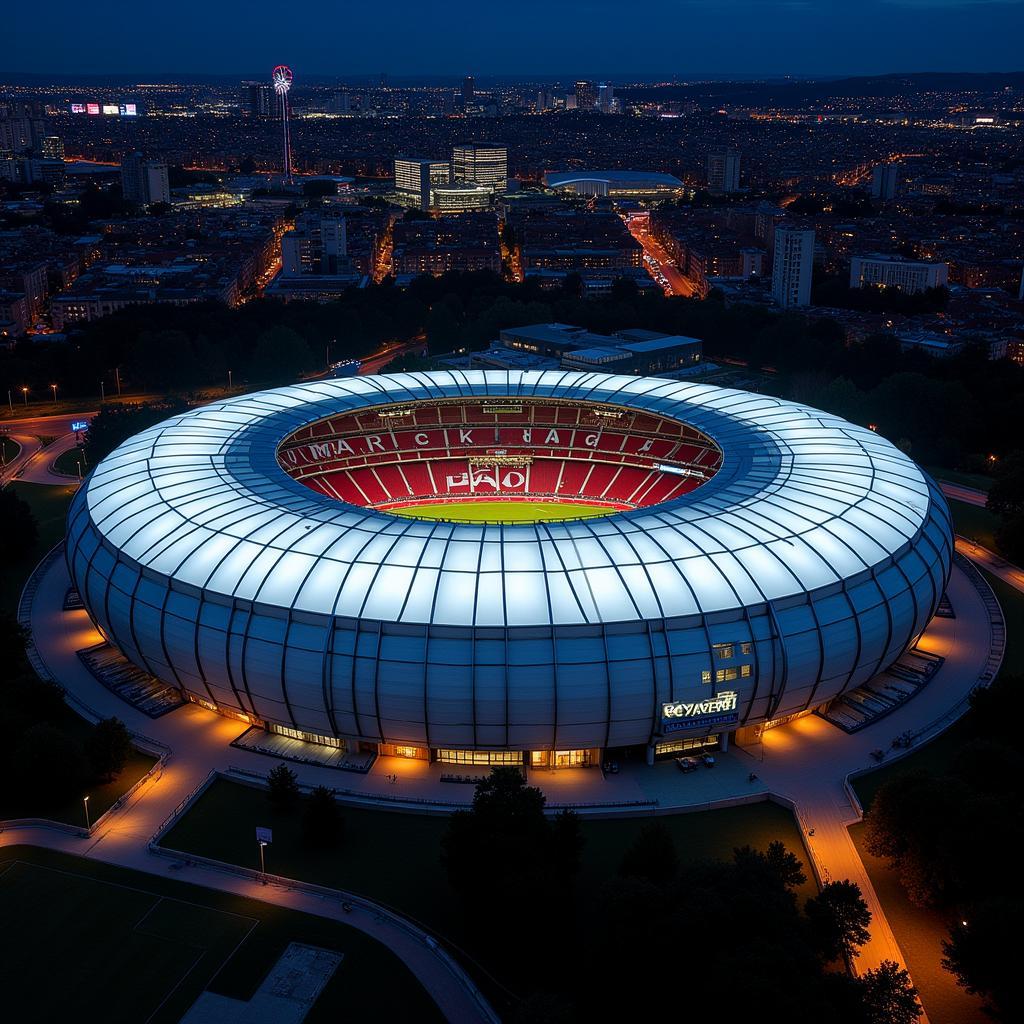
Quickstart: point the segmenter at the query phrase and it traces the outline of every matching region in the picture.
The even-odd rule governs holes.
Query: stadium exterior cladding
[[[277,728],[345,740],[351,748],[535,752],[657,747],[674,739],[721,734],[816,707],[886,668],[920,634],[936,609],[951,570],[952,538],[949,511],[937,487],[908,457],[872,432],[815,409],[760,395],[671,380],[569,372],[454,371],[321,381],[221,401],[177,416],[132,438],[100,463],[81,488],[69,513],[67,556],[72,579],[98,628],[137,665],[201,701]],[[677,500],[580,521],[486,525],[402,518],[318,494],[286,475],[275,457],[281,441],[309,423],[367,408],[461,398],[467,403],[511,396],[607,404],[609,409],[646,411],[690,425],[721,448],[723,462],[713,478]]]

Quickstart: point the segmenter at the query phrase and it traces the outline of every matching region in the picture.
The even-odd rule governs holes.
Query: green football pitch
[[[413,518],[442,520],[460,522],[493,522],[508,523],[564,520],[608,515],[617,510],[604,506],[582,503],[536,502],[520,501],[494,501],[460,502],[428,504],[390,510],[394,514]]]

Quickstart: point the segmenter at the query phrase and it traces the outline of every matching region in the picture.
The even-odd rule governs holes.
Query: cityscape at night
[[[587,1024],[676,1017],[869,1024],[981,1024],[1024,1020],[1014,937],[1024,924],[1024,747],[1015,721],[1024,714],[1024,9],[1021,0],[868,0],[856,10],[824,0],[700,0],[646,9],[460,8],[227,5],[185,17],[103,4],[89,13],[58,0],[46,12],[17,8],[0,75],[0,648],[0,907],[4,1014],[17,1024],[277,1024],[398,1017],[463,1024]]]

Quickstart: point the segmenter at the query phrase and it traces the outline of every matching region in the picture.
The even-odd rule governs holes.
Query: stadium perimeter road
[[[583,814],[670,813],[732,804],[774,794],[793,804],[818,874],[823,880],[849,878],[859,883],[873,915],[871,937],[856,965],[862,971],[886,959],[906,964],[846,826],[859,818],[843,786],[849,772],[874,766],[870,751],[890,748],[891,738],[906,730],[918,731],[951,712],[977,683],[989,654],[989,616],[980,595],[962,570],[954,569],[948,592],[957,618],[932,620],[920,644],[947,659],[928,685],[904,706],[851,736],[814,715],[767,732],[763,749],[733,750],[721,756],[715,770],[682,776],[671,763],[630,768],[606,779],[599,771],[530,772],[530,782],[543,788],[550,801],[593,805],[578,808]],[[39,574],[29,613],[36,649],[50,674],[97,717],[119,716],[129,728],[166,744],[173,752],[161,778],[145,785],[128,806],[111,814],[88,842],[44,829],[15,829],[0,835],[0,843],[28,842],[156,873],[168,871],[167,863],[148,851],[148,843],[170,813],[212,772],[235,766],[264,776],[278,759],[229,746],[247,726],[190,704],[152,721],[101,685],[82,664],[75,652],[101,641],[84,611],[61,610],[70,581],[63,558],[56,558]],[[400,796],[414,798],[405,808],[424,810],[432,799],[449,811],[454,801],[470,802],[472,789],[441,783],[439,766],[381,757],[365,776],[307,764],[293,766],[303,785],[323,784],[350,790],[354,798],[401,806]],[[402,958],[451,1020],[485,1019],[485,1014],[428,946],[372,915],[338,917],[378,938]],[[317,898],[195,866],[182,870],[182,879],[327,916],[343,913]],[[651,802],[644,808],[621,806],[638,800]],[[398,773],[399,787],[386,778]]]

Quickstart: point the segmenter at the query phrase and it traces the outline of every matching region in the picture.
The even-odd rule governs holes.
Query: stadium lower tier
[[[335,469],[302,478],[307,486],[338,500],[388,511],[423,504],[544,498],[547,502],[601,505],[612,511],[645,506],[679,497],[699,486],[700,480],[652,467],[608,463],[596,460],[546,459],[520,460],[520,465],[476,464],[470,458],[399,462],[347,469]]]

